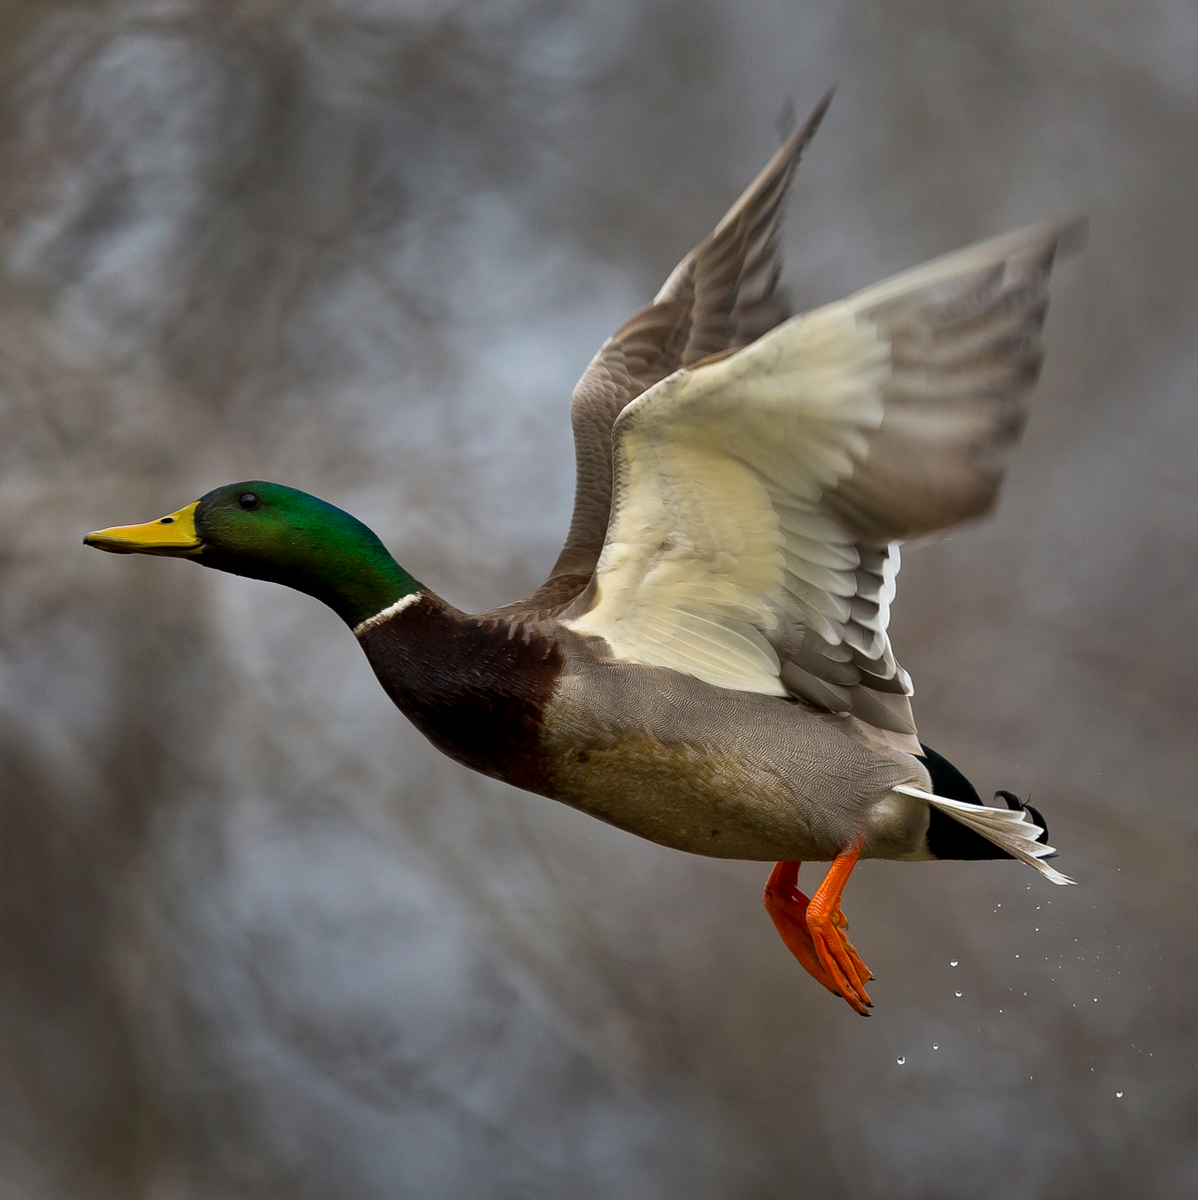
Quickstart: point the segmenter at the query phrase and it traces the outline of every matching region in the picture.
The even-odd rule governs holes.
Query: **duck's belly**
[[[552,796],[625,830],[667,846],[708,856],[760,860],[828,860],[858,842],[864,857],[920,858],[928,819],[926,805],[892,792],[896,783],[928,788],[928,775],[914,757],[879,753],[848,735],[841,724],[774,697],[718,689],[668,670],[607,662],[563,677],[544,713],[540,742]]]

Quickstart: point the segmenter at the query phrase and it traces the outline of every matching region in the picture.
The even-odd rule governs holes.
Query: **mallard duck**
[[[709,235],[681,260],[652,302],[632,316],[601,348],[573,393],[578,488],[568,537],[547,581],[525,600],[471,616],[454,608],[402,568],[369,528],[339,508],[288,486],[254,480],[221,487],[156,522],[90,532],[84,542],[105,551],[187,557],[206,567],[283,584],[322,600],[351,628],[388,696],[438,749],[479,772],[562,802],[659,844],[700,855],[774,862],[764,902],[786,945],[813,978],[868,1016],[870,972],[849,940],[840,897],[857,860],[1017,858],[1058,884],[1043,818],[1008,792],[987,807],[961,772],[920,742],[911,709],[912,681],[896,660],[887,631],[902,543],[989,513],[1042,359],[1040,342],[1053,257],[1078,238],[1078,222],[1038,225],[966,248],[793,318],[779,293],[779,227],[791,178],[831,96],[796,130]],[[810,900],[797,887],[800,862],[833,864]]]

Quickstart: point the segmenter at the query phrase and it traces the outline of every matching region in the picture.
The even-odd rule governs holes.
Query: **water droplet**
[[[1122,1090],[1116,1092],[1116,1098],[1122,1098],[1124,1094]]]
[[[962,992],[958,990],[958,991],[955,992],[955,996],[959,999],[962,995]]]
[[[958,966],[958,960],[950,960],[950,967],[954,967],[954,968]]]
[[[935,1052],[936,1051],[940,1048],[938,1043],[934,1043],[932,1044],[932,1048]]]
[[[896,1059],[897,1065],[904,1065],[906,1061],[905,1055],[901,1055]]]

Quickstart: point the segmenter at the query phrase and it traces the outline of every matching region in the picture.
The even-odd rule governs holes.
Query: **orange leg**
[[[806,971],[824,986],[837,994],[836,985],[821,964],[807,925],[808,897],[797,889],[797,877],[801,863],[782,861],[775,864],[766,885],[763,900],[768,913],[783,941]]]
[[[848,923],[839,907],[840,896],[860,852],[854,849],[838,856],[811,901],[797,889],[798,862],[780,862],[775,865],[765,888],[764,903],[782,939],[802,966],[821,984],[842,997],[859,1013],[866,1016],[871,1002],[863,986],[873,976],[847,938]]]
[[[854,1009],[863,1015],[868,1015],[866,1008],[873,1005],[863,985],[873,976],[860,959],[846,936],[847,922],[840,910],[840,900],[849,876],[859,857],[859,849],[853,848],[838,855],[808,906],[806,917],[809,930],[821,963],[837,984],[837,990]]]

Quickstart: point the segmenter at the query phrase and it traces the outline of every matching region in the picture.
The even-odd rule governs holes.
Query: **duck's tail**
[[[893,790],[925,801],[936,811],[946,814],[1012,857],[1033,867],[1053,883],[1064,885],[1076,882],[1042,861],[1056,853],[1054,848],[1039,840],[1045,833],[1044,828],[1036,823],[1025,806],[1016,801],[1017,806],[1002,809],[945,798],[908,785],[899,785]]]

